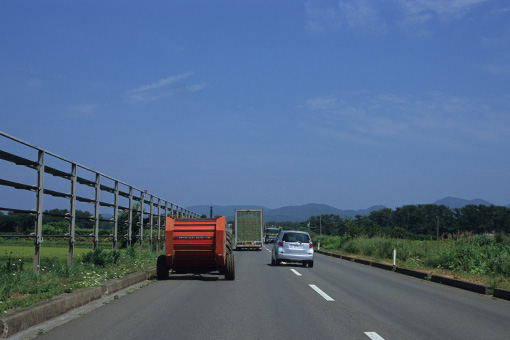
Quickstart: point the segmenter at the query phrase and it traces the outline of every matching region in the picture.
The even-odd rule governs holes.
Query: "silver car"
[[[312,241],[308,233],[306,232],[290,230],[285,230],[280,233],[273,247],[271,255],[271,265],[278,265],[282,262],[302,263],[305,266],[313,267],[314,261],[314,251]]]

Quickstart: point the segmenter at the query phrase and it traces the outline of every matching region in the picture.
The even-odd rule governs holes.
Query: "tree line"
[[[35,232],[35,216],[27,214],[9,211],[6,214],[0,211],[0,233],[6,234],[25,235]],[[64,235],[69,233],[69,220],[65,217],[69,215],[69,210],[65,209],[52,209],[43,211],[43,224],[42,231],[43,235]],[[94,225],[93,215],[87,211],[76,210],[75,231],[76,235],[90,235]],[[118,229],[117,234],[122,238],[128,234],[128,220],[129,210],[122,210],[118,216]],[[139,232],[140,221],[139,212],[139,204],[135,203],[132,208],[132,238],[131,243],[134,243]],[[99,235],[105,235],[110,234],[113,224],[105,219],[102,215],[99,215]],[[143,223],[146,227],[150,221],[148,217],[144,217]],[[144,233],[149,232],[145,226]]]
[[[427,238],[439,235],[463,232],[471,232],[475,234],[505,233],[510,235],[510,208],[502,206],[468,205],[461,208],[450,208],[444,205],[424,204],[420,205],[406,205],[393,209],[387,208],[373,211],[367,216],[357,215],[353,218],[330,215],[313,216],[307,221],[298,223],[297,227],[305,228],[309,227],[318,234],[342,236],[349,235],[354,237],[362,235],[370,236],[383,235],[399,238],[409,238],[418,237]],[[35,216],[12,212],[4,213],[0,212],[0,233],[26,234],[34,232]],[[53,209],[44,211],[43,220],[43,232],[53,234],[64,234],[68,232],[69,222],[64,216],[70,212],[66,209]],[[91,212],[76,210],[76,228],[83,229],[93,229],[93,222]],[[127,219],[128,211],[124,211],[119,214],[119,235],[127,233]],[[137,232],[139,221],[138,207],[133,206],[133,233]],[[296,229],[296,222],[273,223],[286,229]],[[100,221],[100,229],[112,229],[112,224],[106,221]],[[144,217],[144,224],[149,222]]]
[[[307,221],[299,223],[298,228],[305,228],[309,227],[318,234],[341,236],[348,235],[354,237],[362,235],[370,236],[389,236],[399,238],[427,238],[457,233],[468,232],[480,235],[484,234],[501,233],[510,234],[510,208],[502,206],[468,205],[461,208],[450,208],[444,205],[423,204],[419,205],[407,205],[393,209],[387,208],[373,211],[367,216],[357,215],[353,218],[340,216],[331,214],[329,215],[313,216]],[[291,223],[276,223],[285,228],[289,227]],[[293,223],[294,229],[297,224]]]
[[[34,215],[9,211],[5,214],[0,211],[0,232],[4,233],[25,234],[33,233],[35,229],[35,223],[36,219]],[[43,211],[43,227],[57,229],[59,229],[54,232],[60,234],[60,229],[64,229],[65,233],[69,231],[69,222],[64,216],[68,215],[69,211],[66,209],[52,209]],[[76,210],[76,218],[75,227],[82,229],[92,229],[94,224],[93,220],[93,215],[87,211]],[[111,229],[110,223],[104,221],[100,221],[100,228]],[[104,218],[100,214],[100,219]]]

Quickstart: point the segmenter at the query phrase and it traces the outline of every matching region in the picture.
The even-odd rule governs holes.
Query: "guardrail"
[[[74,254],[77,201],[93,205],[93,215],[90,219],[93,223],[93,229],[92,234],[84,237],[92,238],[93,250],[97,249],[99,242],[100,221],[111,223],[112,248],[116,250],[119,237],[127,239],[127,243],[130,247],[132,238],[137,238],[141,252],[144,238],[144,223],[150,230],[148,237],[149,249],[152,249],[154,233],[157,229],[156,237],[158,250],[161,242],[161,229],[167,216],[174,215],[180,218],[195,218],[199,215],[175,204],[128,184],[23,141],[0,131],[0,137],[14,142],[15,146],[24,146],[37,152],[37,160],[31,159],[0,149],[0,159],[18,167],[23,167],[35,170],[36,180],[35,185],[15,181],[10,178],[4,178],[4,174],[0,174],[0,186],[12,188],[35,193],[35,209],[31,210],[0,206],[0,210],[7,211],[35,216],[35,224],[34,233],[27,235],[0,235],[0,237],[28,237],[34,239],[34,246],[33,269],[37,272],[40,266],[40,252],[43,239],[43,215],[47,215],[43,210],[44,195],[48,195],[68,200],[69,214],[57,216],[64,217],[69,221],[69,232],[65,235],[50,235],[54,237],[60,237],[67,238],[69,242],[68,257],[68,265],[72,265]],[[45,173],[65,180],[71,189],[68,193],[44,187]],[[119,211],[127,211],[127,234],[118,236],[119,224]],[[100,219],[100,207],[112,208],[112,219]],[[80,186],[93,189],[93,197],[79,196],[77,193]],[[50,158],[68,166],[68,170],[47,165]],[[133,235],[134,219],[133,214],[139,214],[138,235]],[[101,201],[102,193],[113,195],[113,202]],[[128,200],[127,207],[119,204],[119,198],[124,198]],[[79,171],[92,176],[92,180],[83,176],[78,176]],[[149,205],[149,212],[145,210],[145,205]],[[158,213],[153,213],[156,208]]]

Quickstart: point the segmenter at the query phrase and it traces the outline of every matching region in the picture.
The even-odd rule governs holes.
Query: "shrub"
[[[91,251],[82,256],[82,263],[89,263],[93,264],[97,266],[105,267],[107,265],[117,264],[120,256],[120,253],[117,251],[105,251],[101,248],[99,248],[95,251]]]

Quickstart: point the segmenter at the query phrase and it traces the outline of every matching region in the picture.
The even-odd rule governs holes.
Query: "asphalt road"
[[[435,339],[510,339],[510,302],[492,298],[383,270],[317,254],[314,268],[292,265],[270,266],[270,252],[266,248],[262,251],[236,251],[236,281],[225,281],[223,276],[171,275],[169,280],[156,282],[106,304],[37,337],[43,339],[231,339]]]

